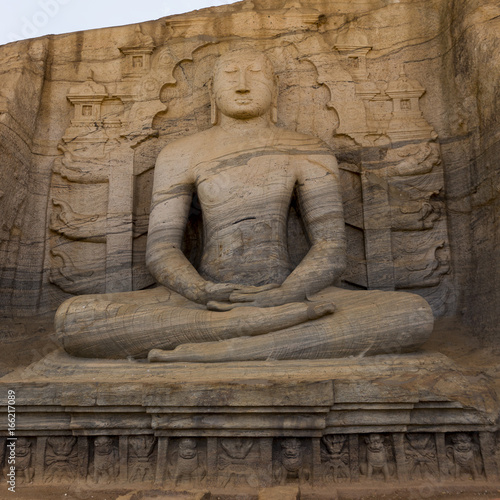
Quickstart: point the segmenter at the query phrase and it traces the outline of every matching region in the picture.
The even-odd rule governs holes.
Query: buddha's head
[[[244,120],[262,116],[268,113],[272,122],[276,122],[277,81],[273,71],[272,63],[265,54],[251,49],[241,49],[228,52],[221,56],[215,64],[211,87],[212,124],[216,125],[220,113],[232,118]]]

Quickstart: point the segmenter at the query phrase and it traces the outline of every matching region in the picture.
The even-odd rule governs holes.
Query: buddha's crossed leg
[[[173,349],[184,344],[202,346],[205,340],[216,342],[234,338],[263,335],[316,319],[334,313],[334,306],[329,301],[297,302],[269,308],[241,307],[225,312],[207,310],[205,306],[197,304],[162,286],[155,289],[133,292],[79,296],[68,300],[61,305],[56,314],[55,325],[59,339],[68,353],[76,356],[85,357],[116,359],[130,357],[144,358],[153,349]]]
[[[414,294],[398,292],[364,291],[353,291],[336,288],[329,288],[314,295],[311,299],[320,303],[335,303],[336,313],[276,331],[252,337],[236,337],[229,340],[181,345],[172,351],[153,350],[149,355],[149,361],[178,362],[215,362],[290,359],[313,359],[407,352],[413,350],[427,340],[433,328],[433,316],[431,308],[424,299]]]

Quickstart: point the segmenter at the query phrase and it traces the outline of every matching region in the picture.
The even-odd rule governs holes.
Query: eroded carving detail
[[[405,454],[407,462],[409,479],[421,479],[434,478],[439,475],[436,446],[434,438],[432,434],[422,433],[407,433],[405,443]]]
[[[257,471],[258,469],[260,453],[259,454],[258,447],[253,438],[222,438],[220,441],[220,451],[218,456],[219,482],[221,486],[225,487],[230,483],[234,485],[243,484],[247,484],[254,487],[259,484]]]
[[[368,479],[382,479],[388,482],[395,472],[394,453],[391,442],[389,442],[390,438],[380,434],[374,433],[364,437],[365,449],[365,456],[360,465],[361,473]]]
[[[64,236],[69,239],[78,240],[84,240],[92,242],[103,243],[106,241],[106,215],[90,214],[86,215],[77,213],[73,211],[69,203],[61,200],[53,199],[52,202],[55,207],[60,207],[61,211],[53,211],[51,215],[50,229]]]
[[[347,435],[327,435],[322,437],[321,442],[321,459],[323,471],[323,478],[325,482],[332,482],[336,483],[349,478],[349,452],[348,439]]]
[[[301,439],[295,438],[288,438],[282,440],[279,444],[278,456],[275,465],[275,471],[274,476],[275,480],[278,484],[283,485],[293,482],[297,482],[301,484],[309,482],[311,474],[311,469],[309,461],[310,457],[306,457],[307,452]]]
[[[155,451],[156,439],[154,436],[146,435],[142,435],[138,436],[133,436],[129,438],[128,476],[130,481],[141,481],[139,482],[152,481],[154,478],[155,464],[156,464],[154,452]]]
[[[450,463],[450,472],[455,479],[467,478],[475,480],[480,479],[482,468],[482,464],[479,446],[474,440],[471,434],[465,433],[456,433],[449,436],[449,444],[446,448],[446,453]]]
[[[78,464],[78,450],[76,444],[78,438],[71,436],[52,436],[47,439],[47,447],[45,453],[45,473],[44,478],[45,482],[70,482],[76,479]]]
[[[32,439],[21,437],[19,437],[16,442],[15,464],[17,476],[17,480],[21,483],[26,483],[31,484],[33,481],[35,471],[34,466],[34,443]]]
[[[151,55],[155,47],[153,39],[149,36],[142,33],[140,25],[137,25],[134,34],[128,45],[119,48],[125,57],[122,72],[124,78],[140,78],[150,70],[151,62]]]
[[[200,443],[195,438],[181,438],[178,443],[178,448],[173,452],[171,461],[172,471],[172,477],[176,486],[183,483],[190,483],[200,484],[204,479],[207,473],[206,458],[206,451],[201,449]]]
[[[113,439],[108,436],[100,436],[94,439],[94,481],[97,483],[109,483],[113,481],[117,478],[119,471],[119,457],[118,450]]]

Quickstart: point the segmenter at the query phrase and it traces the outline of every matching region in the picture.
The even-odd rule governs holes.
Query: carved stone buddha
[[[56,330],[66,351],[74,356],[104,358],[149,357],[150,361],[217,362],[222,361],[329,358],[412,351],[423,343],[432,331],[433,317],[430,307],[420,296],[403,292],[354,291],[334,287],[346,266],[346,242],[337,164],[334,155],[319,139],[276,126],[277,85],[269,59],[261,53],[247,50],[227,52],[216,62],[212,83],[212,128],[169,144],[160,153],[156,163],[147,248],[147,264],[159,287],[153,289],[110,294],[78,296],[65,301],[56,313]],[[192,199],[196,192],[201,206],[203,219],[203,250],[200,264],[196,270],[183,253],[181,247]],[[294,269],[287,250],[295,242],[287,240],[287,222],[292,195],[297,197],[300,215],[310,246],[308,253]]]

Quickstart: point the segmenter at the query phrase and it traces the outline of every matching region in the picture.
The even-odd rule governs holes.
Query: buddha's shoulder
[[[204,148],[205,146],[210,144],[213,139],[213,129],[209,129],[174,140],[162,148],[158,156],[158,160],[170,161],[189,158],[198,151]]]

